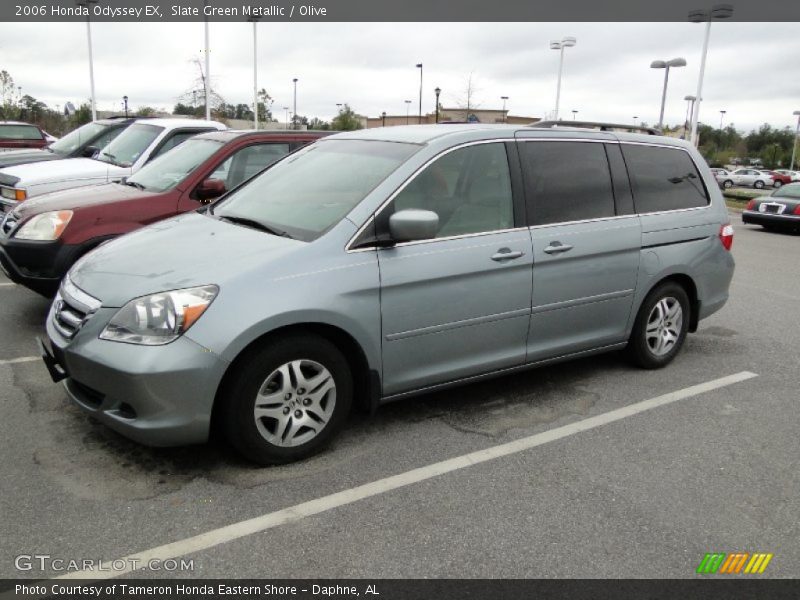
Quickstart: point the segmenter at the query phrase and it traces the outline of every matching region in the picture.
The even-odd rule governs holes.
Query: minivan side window
[[[709,204],[709,198],[697,168],[687,152],[682,149],[630,144],[621,144],[631,183],[636,211],[641,214],[645,213],[702,207]]]
[[[499,142],[473,145],[449,152],[429,165],[412,180],[393,200],[393,210],[418,209],[433,211],[439,215],[438,238],[502,230],[514,227],[513,204],[509,168],[505,145]]]
[[[540,225],[600,218],[615,216],[614,198],[608,161],[603,143],[560,141],[533,141],[521,143],[521,157],[526,189],[530,225]]]

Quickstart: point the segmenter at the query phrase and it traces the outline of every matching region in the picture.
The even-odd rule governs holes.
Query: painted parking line
[[[117,564],[127,566],[120,570],[109,570],[89,569],[62,575],[56,579],[108,579],[133,572],[136,565],[147,565],[152,559],[167,560],[187,555],[327,511],[468,467],[514,454],[586,431],[675,402],[757,377],[755,373],[743,371],[738,373],[689,387],[540,433],[432,464],[335,493],[164,545],[146,550],[118,559]],[[106,564],[113,564],[117,561],[102,561]]]
[[[15,286],[16,284],[12,282],[0,282],[0,287],[8,287]]]
[[[0,365],[13,364],[23,363],[43,360],[38,356],[28,356],[26,357],[22,357],[10,359],[0,359]]]

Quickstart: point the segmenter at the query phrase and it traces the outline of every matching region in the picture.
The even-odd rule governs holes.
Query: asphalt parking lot
[[[21,554],[110,561],[173,543],[193,561],[193,570],[169,574],[190,577],[430,577],[583,578],[692,577],[705,552],[774,552],[764,577],[800,577],[800,498],[798,386],[800,371],[796,341],[800,336],[800,236],[770,233],[746,225],[733,213],[737,269],[728,306],[702,324],[673,364],[662,371],[638,371],[614,354],[553,366],[386,406],[374,417],[356,414],[330,450],[306,462],[275,468],[255,468],[220,444],[178,449],[149,449],[123,439],[69,405],[61,387],[51,383],[36,355],[34,336],[41,332],[48,301],[0,279],[0,479],[3,491],[0,495],[0,577],[40,578],[61,574],[52,570],[17,571],[14,558]],[[428,469],[407,484],[357,499],[347,496],[355,487],[533,436],[540,444],[440,474]],[[646,409],[642,402],[742,372],[758,375]],[[550,440],[546,433],[627,407],[635,408],[618,418]],[[225,529],[204,546],[190,540],[196,535],[265,515],[274,515],[234,534]],[[345,491],[318,504],[316,512],[303,503]],[[146,571],[135,574],[145,577],[165,574]]]

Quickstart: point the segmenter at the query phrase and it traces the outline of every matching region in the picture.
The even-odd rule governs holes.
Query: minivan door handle
[[[502,261],[515,259],[524,256],[524,252],[520,251],[513,251],[508,248],[500,248],[498,252],[491,256],[491,259],[495,261],[502,262]]]
[[[556,241],[553,242],[544,249],[544,252],[548,254],[555,254],[569,251],[569,250],[573,249],[573,245],[563,244],[560,242]]]

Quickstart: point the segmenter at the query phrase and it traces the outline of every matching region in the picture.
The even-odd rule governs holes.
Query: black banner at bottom
[[[800,580],[745,579],[736,577],[714,579],[670,580],[418,580],[357,579],[312,580],[130,579],[113,579],[102,581],[78,580],[0,580],[0,598],[24,600],[47,598],[62,600],[152,600],[242,600],[259,599],[282,600],[419,600],[507,599],[511,600],[570,599],[615,600],[630,598],[651,600],[692,598],[738,600],[798,598],[800,594]]]

